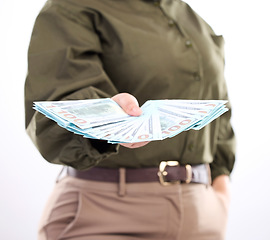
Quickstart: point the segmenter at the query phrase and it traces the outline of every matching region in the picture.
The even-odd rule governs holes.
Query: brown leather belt
[[[125,170],[125,182],[129,183],[133,183],[152,182],[159,181],[163,185],[169,185],[177,183],[199,183],[208,185],[210,183],[209,164],[190,165],[186,165],[180,166],[178,162],[174,161],[162,161],[159,167],[133,169],[127,168]],[[67,169],[67,175],[78,178],[87,180],[109,182],[119,182],[120,175],[119,173],[119,169],[101,168],[95,167],[85,171],[78,171],[73,168],[69,167]]]

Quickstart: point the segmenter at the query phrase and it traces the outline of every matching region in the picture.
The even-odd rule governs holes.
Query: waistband
[[[88,170],[84,171],[80,171],[70,167],[67,168],[67,175],[77,178],[87,180],[107,182],[118,182],[123,180],[127,183],[133,183],[154,182],[158,181],[163,185],[168,185],[180,183],[199,183],[207,185],[211,183],[210,171],[209,164],[189,165],[179,165],[179,163],[175,161],[162,161],[159,167],[143,168],[134,169],[128,168],[119,168],[115,169],[94,167]]]

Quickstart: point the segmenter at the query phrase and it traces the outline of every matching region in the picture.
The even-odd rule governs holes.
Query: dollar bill
[[[34,109],[54,121],[60,126],[74,133],[88,138],[104,140],[114,144],[119,143],[133,143],[145,141],[155,141],[173,137],[184,131],[192,129],[199,130],[219,117],[227,111],[226,105],[227,101],[223,100],[181,100],[177,99],[161,100],[150,100],[145,102],[141,107],[143,114],[137,117],[126,114],[120,106],[110,98],[103,99],[72,100],[62,101],[44,101],[34,102]]]

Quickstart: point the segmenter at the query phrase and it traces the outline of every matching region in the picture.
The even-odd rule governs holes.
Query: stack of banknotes
[[[47,117],[58,123],[58,125],[76,134],[80,134],[87,138],[106,140],[110,143],[133,143],[137,142],[161,140],[172,137],[184,131],[192,129],[199,130],[229,110],[225,106],[228,101],[222,100],[151,100],[145,102],[141,107],[143,114],[137,117],[126,114],[118,104],[109,98],[102,99],[77,100],[61,101],[44,101],[34,102],[34,109],[43,114]]]

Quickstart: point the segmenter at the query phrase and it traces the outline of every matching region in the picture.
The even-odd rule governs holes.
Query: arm
[[[32,109],[33,101],[86,99],[115,96],[111,98],[118,103],[128,114],[137,116],[142,113],[135,98],[128,94],[119,94],[111,79],[105,73],[101,59],[99,57],[102,53],[102,49],[100,38],[95,30],[95,19],[98,19],[98,14],[90,11],[89,16],[85,19],[84,10],[77,6],[62,3],[54,1],[55,2],[48,2],[37,18],[34,28],[29,48],[28,57],[28,64],[29,68],[25,88],[25,98],[26,124],[27,132],[40,152],[46,160],[52,163],[67,165],[82,170],[94,166],[111,154],[117,153],[118,149],[118,145],[109,144],[105,141],[87,139],[75,134],[71,133],[60,127],[55,123],[41,114]],[[121,145],[130,148],[135,148],[145,145],[146,143],[126,144]]]
[[[104,71],[99,56],[102,52],[102,48],[97,34],[94,29],[92,18],[85,18],[83,14],[83,10],[75,6],[61,5],[56,1],[47,3],[37,18],[34,28],[28,52],[28,73],[25,85],[25,106],[26,124],[27,132],[40,152],[47,161],[58,164],[68,165],[78,169],[86,169],[97,164],[104,159],[110,154],[115,154],[119,147],[102,141],[86,139],[81,136],[71,133],[60,127],[55,123],[41,114],[37,113],[32,109],[33,101],[56,100],[86,99],[115,96],[118,92],[114,85]]]
[[[213,182],[212,184],[213,188],[216,192],[225,202],[228,208],[230,197],[230,193],[229,189],[230,181],[229,177],[233,168],[235,160],[235,136],[230,122],[231,116],[231,107],[229,104],[228,106],[230,110],[227,113],[220,117],[219,122],[219,129],[216,141],[217,142],[216,147],[216,152],[215,156],[214,161],[210,164]]]

